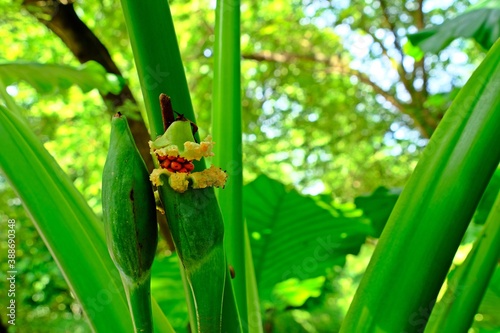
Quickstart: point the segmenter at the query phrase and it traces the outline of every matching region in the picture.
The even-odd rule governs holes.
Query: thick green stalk
[[[476,240],[471,251],[462,265],[457,268],[453,275],[449,280],[446,292],[442,298],[436,305],[432,313],[428,324],[424,333],[446,333],[465,332],[469,329],[486,290],[500,258],[500,193],[499,193],[483,229]]]
[[[341,329],[342,333],[385,332],[421,332],[425,326],[435,301],[464,233],[485,188],[500,160],[500,151],[498,147],[498,134],[500,130],[500,59],[500,40],[492,49],[457,97],[436,130],[424,152],[421,159],[398,201],[381,236],[380,240],[355,296]]]
[[[31,216],[37,229],[61,270],[72,291],[82,306],[91,327],[96,332],[107,332],[111,322],[117,332],[131,332],[132,323],[129,316],[123,316],[128,312],[127,305],[120,279],[106,248],[102,224],[96,217],[86,202],[54,160],[31,131],[23,119],[0,106],[0,140],[2,147],[0,154],[0,166]]]
[[[149,122],[151,135],[153,139],[164,132],[158,98],[162,92],[171,97],[174,109],[182,113],[189,119],[194,121],[194,114],[183,66],[180,54],[168,0],[150,0],[146,1],[128,0],[121,0],[125,21],[129,34],[140,81]]]
[[[215,31],[213,99],[213,136],[216,143],[213,163],[228,172],[229,176],[228,181],[224,189],[217,192],[220,206],[224,217],[225,227],[225,238],[224,242],[227,253],[228,264],[232,265],[236,273],[235,279],[231,280],[239,313],[244,323],[247,323],[246,277],[245,270],[244,237],[242,203],[242,144],[240,64],[240,1],[217,1]],[[243,332],[248,330],[247,325],[243,324]]]
[[[127,294],[128,302],[134,325],[135,332],[153,333],[153,327],[151,300],[150,279],[151,281],[150,272],[148,275],[143,281],[133,281],[129,278],[122,275],[122,280]]]
[[[222,220],[213,189],[214,188],[190,189],[183,193],[178,193],[171,188],[166,176],[161,176],[165,185],[159,187],[159,191],[175,245],[191,288],[196,312],[196,321],[197,332],[221,332],[221,317],[225,278],[225,262],[222,239],[221,228],[223,228]]]

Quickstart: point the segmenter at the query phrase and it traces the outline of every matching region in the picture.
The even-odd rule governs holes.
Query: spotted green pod
[[[145,164],[136,147],[126,119],[125,117],[118,113],[112,119],[110,146],[103,172],[102,187],[103,217],[108,247],[111,256],[120,273],[133,281],[139,281],[148,276],[155,256],[158,238],[156,219],[156,207],[154,195]]]

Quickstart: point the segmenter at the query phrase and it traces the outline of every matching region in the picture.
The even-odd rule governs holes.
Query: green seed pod
[[[211,148],[213,144],[210,138],[197,144],[193,138],[191,123],[185,119],[179,119],[170,124],[164,135],[150,144],[157,168],[152,172],[151,179],[153,184],[157,186],[177,252],[185,270],[187,279],[191,287],[196,308],[198,332],[206,332],[215,333],[221,331],[222,302],[225,282],[226,268],[223,241],[224,226],[221,212],[214,191],[213,186],[223,186],[227,177],[224,171],[214,167],[205,170],[192,172],[172,169],[168,161],[182,161],[190,162],[212,155]]]
[[[114,262],[121,274],[136,282],[148,278],[155,255],[158,238],[156,219],[155,199],[145,164],[136,147],[126,119],[125,117],[118,113],[112,119],[110,146],[103,172],[102,189],[103,215],[108,248]]]

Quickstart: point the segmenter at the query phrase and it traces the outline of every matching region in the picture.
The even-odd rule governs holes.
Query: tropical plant
[[[218,203],[210,193],[187,199],[171,192],[165,184],[160,191],[164,209],[179,209],[167,214],[182,268],[175,267],[179,262],[176,257],[158,259],[153,266],[152,305],[153,322],[157,332],[172,332],[177,325],[166,318],[177,310],[171,305],[185,301],[192,331],[263,332],[259,299],[280,304],[278,308],[301,307],[323,287],[325,280],[322,276],[328,267],[345,265],[347,254],[357,254],[368,236],[376,237],[383,230],[379,244],[342,327],[343,332],[407,331],[418,332],[423,330],[456,251],[477,205],[500,159],[500,151],[493,149],[500,122],[500,97],[496,94],[500,80],[500,68],[496,60],[500,55],[500,42],[495,44],[484,61],[460,93],[438,127],[409,183],[402,193],[385,228],[369,215],[331,203],[329,199],[305,197],[269,177],[261,176],[242,189],[241,124],[239,70],[239,2],[218,1],[216,11],[215,64],[213,102],[215,157],[211,162],[228,171],[229,179],[225,189],[217,191]],[[1,106],[0,139],[6,145],[1,154],[2,169],[22,200],[59,265],[87,317],[91,330],[106,332],[111,322],[117,332],[131,332],[137,311],[128,316],[126,294],[105,245],[102,225],[73,185],[34,135],[12,100],[5,99],[10,109]],[[175,110],[191,121],[195,119],[167,1],[155,0],[147,4],[124,0],[122,4],[140,77],[152,141],[167,131],[158,100],[161,93],[168,93]],[[483,232],[469,258],[453,275],[454,282],[440,308],[451,306],[429,323],[429,330],[456,332],[469,327],[489,278],[493,274],[499,252],[493,240],[498,238],[498,203],[496,199]],[[188,211],[211,212],[209,222],[217,215],[220,206],[224,223],[224,253],[217,242],[218,259],[227,260],[227,273],[217,265],[213,265],[223,278],[210,280],[219,285],[202,285],[215,271],[198,271],[206,262],[187,265],[185,249],[179,240],[177,219]],[[222,309],[211,308],[215,290],[224,290]],[[483,276],[481,285],[469,293],[470,279],[475,275]],[[177,280],[177,291],[163,288],[165,280]],[[210,328],[204,329],[204,311],[210,308]],[[468,305],[454,309],[450,297]],[[101,71],[100,82],[107,88],[109,81]],[[214,320],[213,313],[221,313],[221,325]],[[206,227],[201,226],[192,232],[202,234]],[[168,83],[162,76],[155,72],[168,73]],[[182,282],[186,295],[178,295]],[[194,166],[203,169],[204,161]],[[454,320],[455,316],[462,316],[460,322]],[[106,204],[113,200],[106,196]]]

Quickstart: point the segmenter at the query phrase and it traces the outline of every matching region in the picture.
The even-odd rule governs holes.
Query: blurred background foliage
[[[417,162],[420,153],[459,89],[483,58],[485,51],[473,40],[457,39],[438,54],[421,55],[419,61],[410,55],[407,35],[455,16],[468,8],[469,1],[305,0],[281,1],[243,1],[242,10],[242,84],[244,177],[249,194],[260,180],[282,187],[283,195],[298,196],[300,204],[312,205],[333,220],[347,218],[360,225],[358,238],[342,256],[299,280],[279,281],[270,277],[263,296],[265,332],[332,332],[337,330],[394,202]],[[101,214],[101,174],[108,146],[110,115],[119,110],[136,120],[135,135],[146,137],[140,89],[119,2],[114,0],[60,1],[0,0],[0,34],[1,38],[0,63],[23,61],[76,67],[91,59],[98,61],[110,72],[125,77],[126,85],[122,93],[86,91],[74,86],[40,92],[25,82],[9,82],[5,87],[37,135],[82,193],[97,215]],[[23,209],[20,201],[4,179],[0,178],[0,224],[13,217],[17,221],[18,297],[17,332],[88,332],[80,308],[72,297],[62,276]],[[201,136],[208,134],[210,128],[214,11],[214,1],[172,1],[171,6]],[[186,331],[185,308],[180,291],[177,265],[166,244],[161,244],[154,270],[153,290],[171,290],[170,297],[157,298],[179,331]],[[499,332],[500,318],[493,312],[500,304],[500,287],[497,273],[475,323],[475,332]],[[260,241],[281,224],[250,230],[257,255]],[[459,256],[465,256],[478,229],[472,224]],[[152,73],[159,84],[170,85],[167,73]],[[4,291],[6,262],[2,258],[0,268],[0,289]],[[5,234],[1,233],[0,244],[1,258],[6,252]],[[252,195],[247,195],[246,207],[251,207]],[[298,194],[313,195],[314,202]],[[5,304],[6,295],[1,294],[0,303]],[[245,214],[251,221],[252,211]]]

